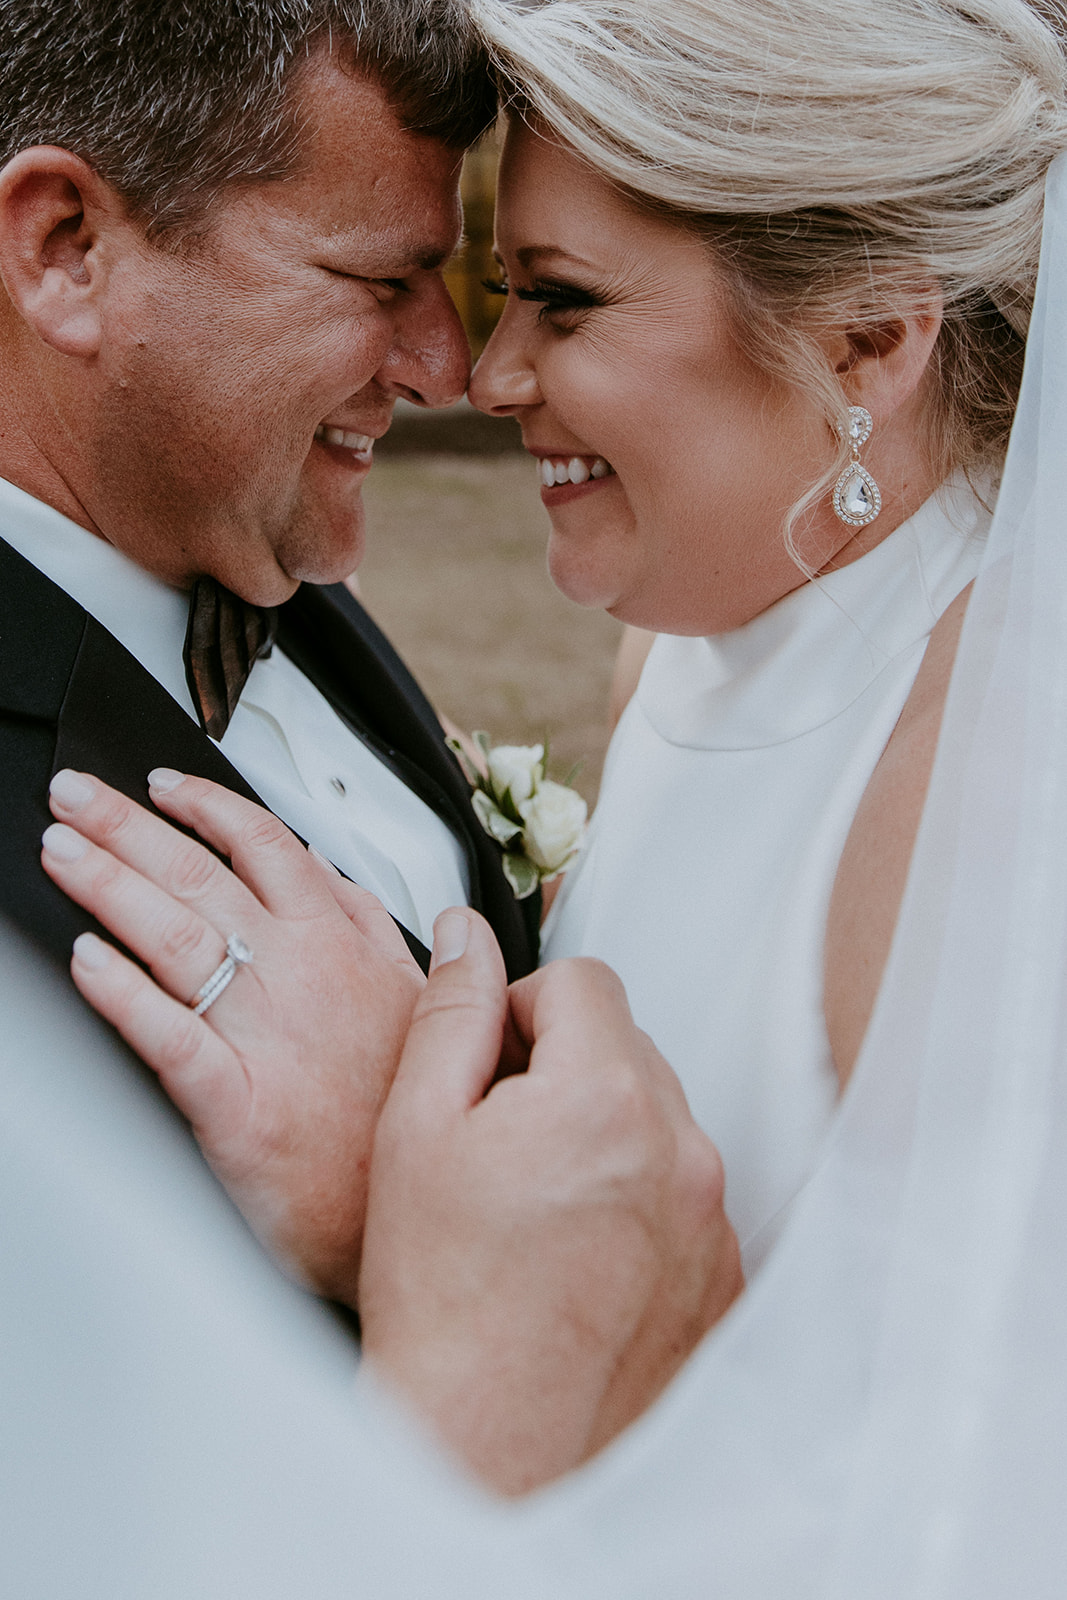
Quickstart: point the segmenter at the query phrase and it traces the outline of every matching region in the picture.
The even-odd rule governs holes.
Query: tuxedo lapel
[[[467,781],[448,747],[436,713],[392,646],[343,584],[322,588],[305,584],[279,612],[278,644],[319,690],[336,711],[449,826],[464,849],[469,874],[471,904],[488,918],[501,946],[510,979],[522,976],[537,964],[540,894],[518,903],[503,875],[499,850],[476,823]]]

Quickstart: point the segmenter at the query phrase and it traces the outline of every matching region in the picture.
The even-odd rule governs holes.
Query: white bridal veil
[[[1040,278],[1017,419],[987,555],[967,616],[930,791],[894,947],[864,1053],[823,1160],[767,1267],[658,1408],[592,1469],[526,1511],[525,1537],[554,1555],[560,1594],[760,1600],[1060,1600],[1067,1591],[1067,487],[1067,156],[1050,169]]]

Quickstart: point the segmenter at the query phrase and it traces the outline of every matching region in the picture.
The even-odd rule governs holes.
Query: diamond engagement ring
[[[226,955],[224,959],[188,1003],[195,1015],[202,1016],[228,986],[240,966],[250,964],[254,958],[252,952],[237,934],[231,934],[226,943]]]

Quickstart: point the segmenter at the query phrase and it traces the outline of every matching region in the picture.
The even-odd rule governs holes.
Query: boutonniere
[[[569,784],[569,779],[561,783],[546,777],[547,752],[545,746],[492,746],[486,733],[478,731],[471,736],[485,763],[484,773],[475,766],[457,738],[447,740],[459,760],[472,787],[472,806],[483,829],[503,850],[503,871],[518,900],[532,895],[540,884],[550,882],[573,866],[583,843],[587,816],[587,803]]]

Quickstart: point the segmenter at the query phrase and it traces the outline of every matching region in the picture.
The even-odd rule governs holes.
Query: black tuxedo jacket
[[[54,772],[67,766],[92,773],[141,803],[148,804],[146,774],[159,765],[210,778],[251,799],[259,798],[213,743],[125,648],[73,599],[0,539],[0,908],[66,968],[75,935],[98,924],[57,890],[40,867],[40,836],[50,820],[47,787]],[[322,588],[306,585],[280,610],[278,642],[351,728],[447,823],[462,844],[470,876],[470,903],[487,917],[499,940],[510,978],[522,976],[536,964],[539,896],[517,903],[501,871],[499,851],[476,824],[466,780],[444,742],[444,734],[430,705],[388,642],[343,585]],[[407,940],[424,965],[429,955],[409,933]]]

